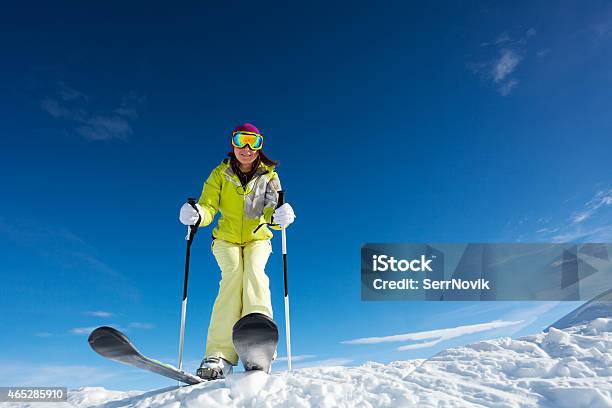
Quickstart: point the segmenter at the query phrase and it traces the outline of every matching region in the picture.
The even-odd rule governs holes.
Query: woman
[[[210,225],[218,211],[222,214],[213,232],[212,251],[221,270],[221,279],[218,294],[213,307],[207,336],[205,357],[196,374],[205,379],[222,378],[232,372],[232,366],[237,364],[238,358],[232,343],[232,327],[241,317],[251,313],[262,313],[272,318],[272,309],[268,278],[264,270],[271,251],[272,234],[268,227],[275,229],[288,226],[294,221],[295,215],[290,205],[286,203],[277,208],[278,192],[281,188],[279,179],[275,169],[276,162],[268,158],[262,151],[263,137],[254,125],[246,123],[235,128],[231,140],[232,152],[212,172],[205,183],[202,194],[195,209],[186,202],[180,210],[180,221],[186,225],[194,225],[201,215],[200,227]]]

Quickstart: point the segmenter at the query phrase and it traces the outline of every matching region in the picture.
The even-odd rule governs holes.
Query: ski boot
[[[206,357],[202,362],[196,373],[197,376],[205,380],[210,380],[221,379],[232,373],[233,368],[231,363],[224,359],[220,357],[214,356]]]

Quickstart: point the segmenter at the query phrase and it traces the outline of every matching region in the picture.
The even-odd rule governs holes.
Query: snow
[[[102,388],[82,388],[69,392],[69,402],[61,404],[45,404],[45,407],[135,407],[139,408],[218,407],[493,407],[501,408],[520,407],[591,408],[612,407],[612,318],[599,317],[585,323],[560,330],[552,327],[546,332],[518,339],[504,338],[483,341],[469,345],[446,350],[426,361],[420,360],[398,361],[387,364],[371,362],[355,367],[310,367],[287,372],[277,372],[269,376],[260,372],[234,374],[226,379],[180,388],[173,387],[147,392],[129,392],[109,391]],[[26,408],[32,404],[5,404],[9,407]]]
[[[250,399],[257,396],[258,392],[262,389],[267,382],[269,378],[267,374],[261,371],[252,371],[254,372],[238,373],[228,377],[225,382],[230,389],[230,394],[232,398],[239,399]]]

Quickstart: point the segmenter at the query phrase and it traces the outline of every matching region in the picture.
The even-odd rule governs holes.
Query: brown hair
[[[276,166],[278,165],[278,161],[273,160],[268,157],[263,151],[262,149],[258,151],[259,153],[258,157],[261,162],[268,166]],[[233,149],[226,155],[231,158],[233,159],[231,160],[237,160],[234,154]]]

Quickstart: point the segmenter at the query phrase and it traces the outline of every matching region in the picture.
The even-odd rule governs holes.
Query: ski
[[[233,327],[233,339],[234,347],[246,371],[259,370],[269,373],[271,370],[271,363],[275,352],[279,337],[278,330],[276,323],[266,315],[259,313],[251,313],[241,318]]]
[[[88,339],[88,341],[93,350],[104,357],[135,367],[150,371],[175,380],[191,385],[203,382],[204,380],[192,374],[180,370],[173,366],[147,357],[141,354],[126,336],[119,331],[111,327],[104,326],[93,330]]]

